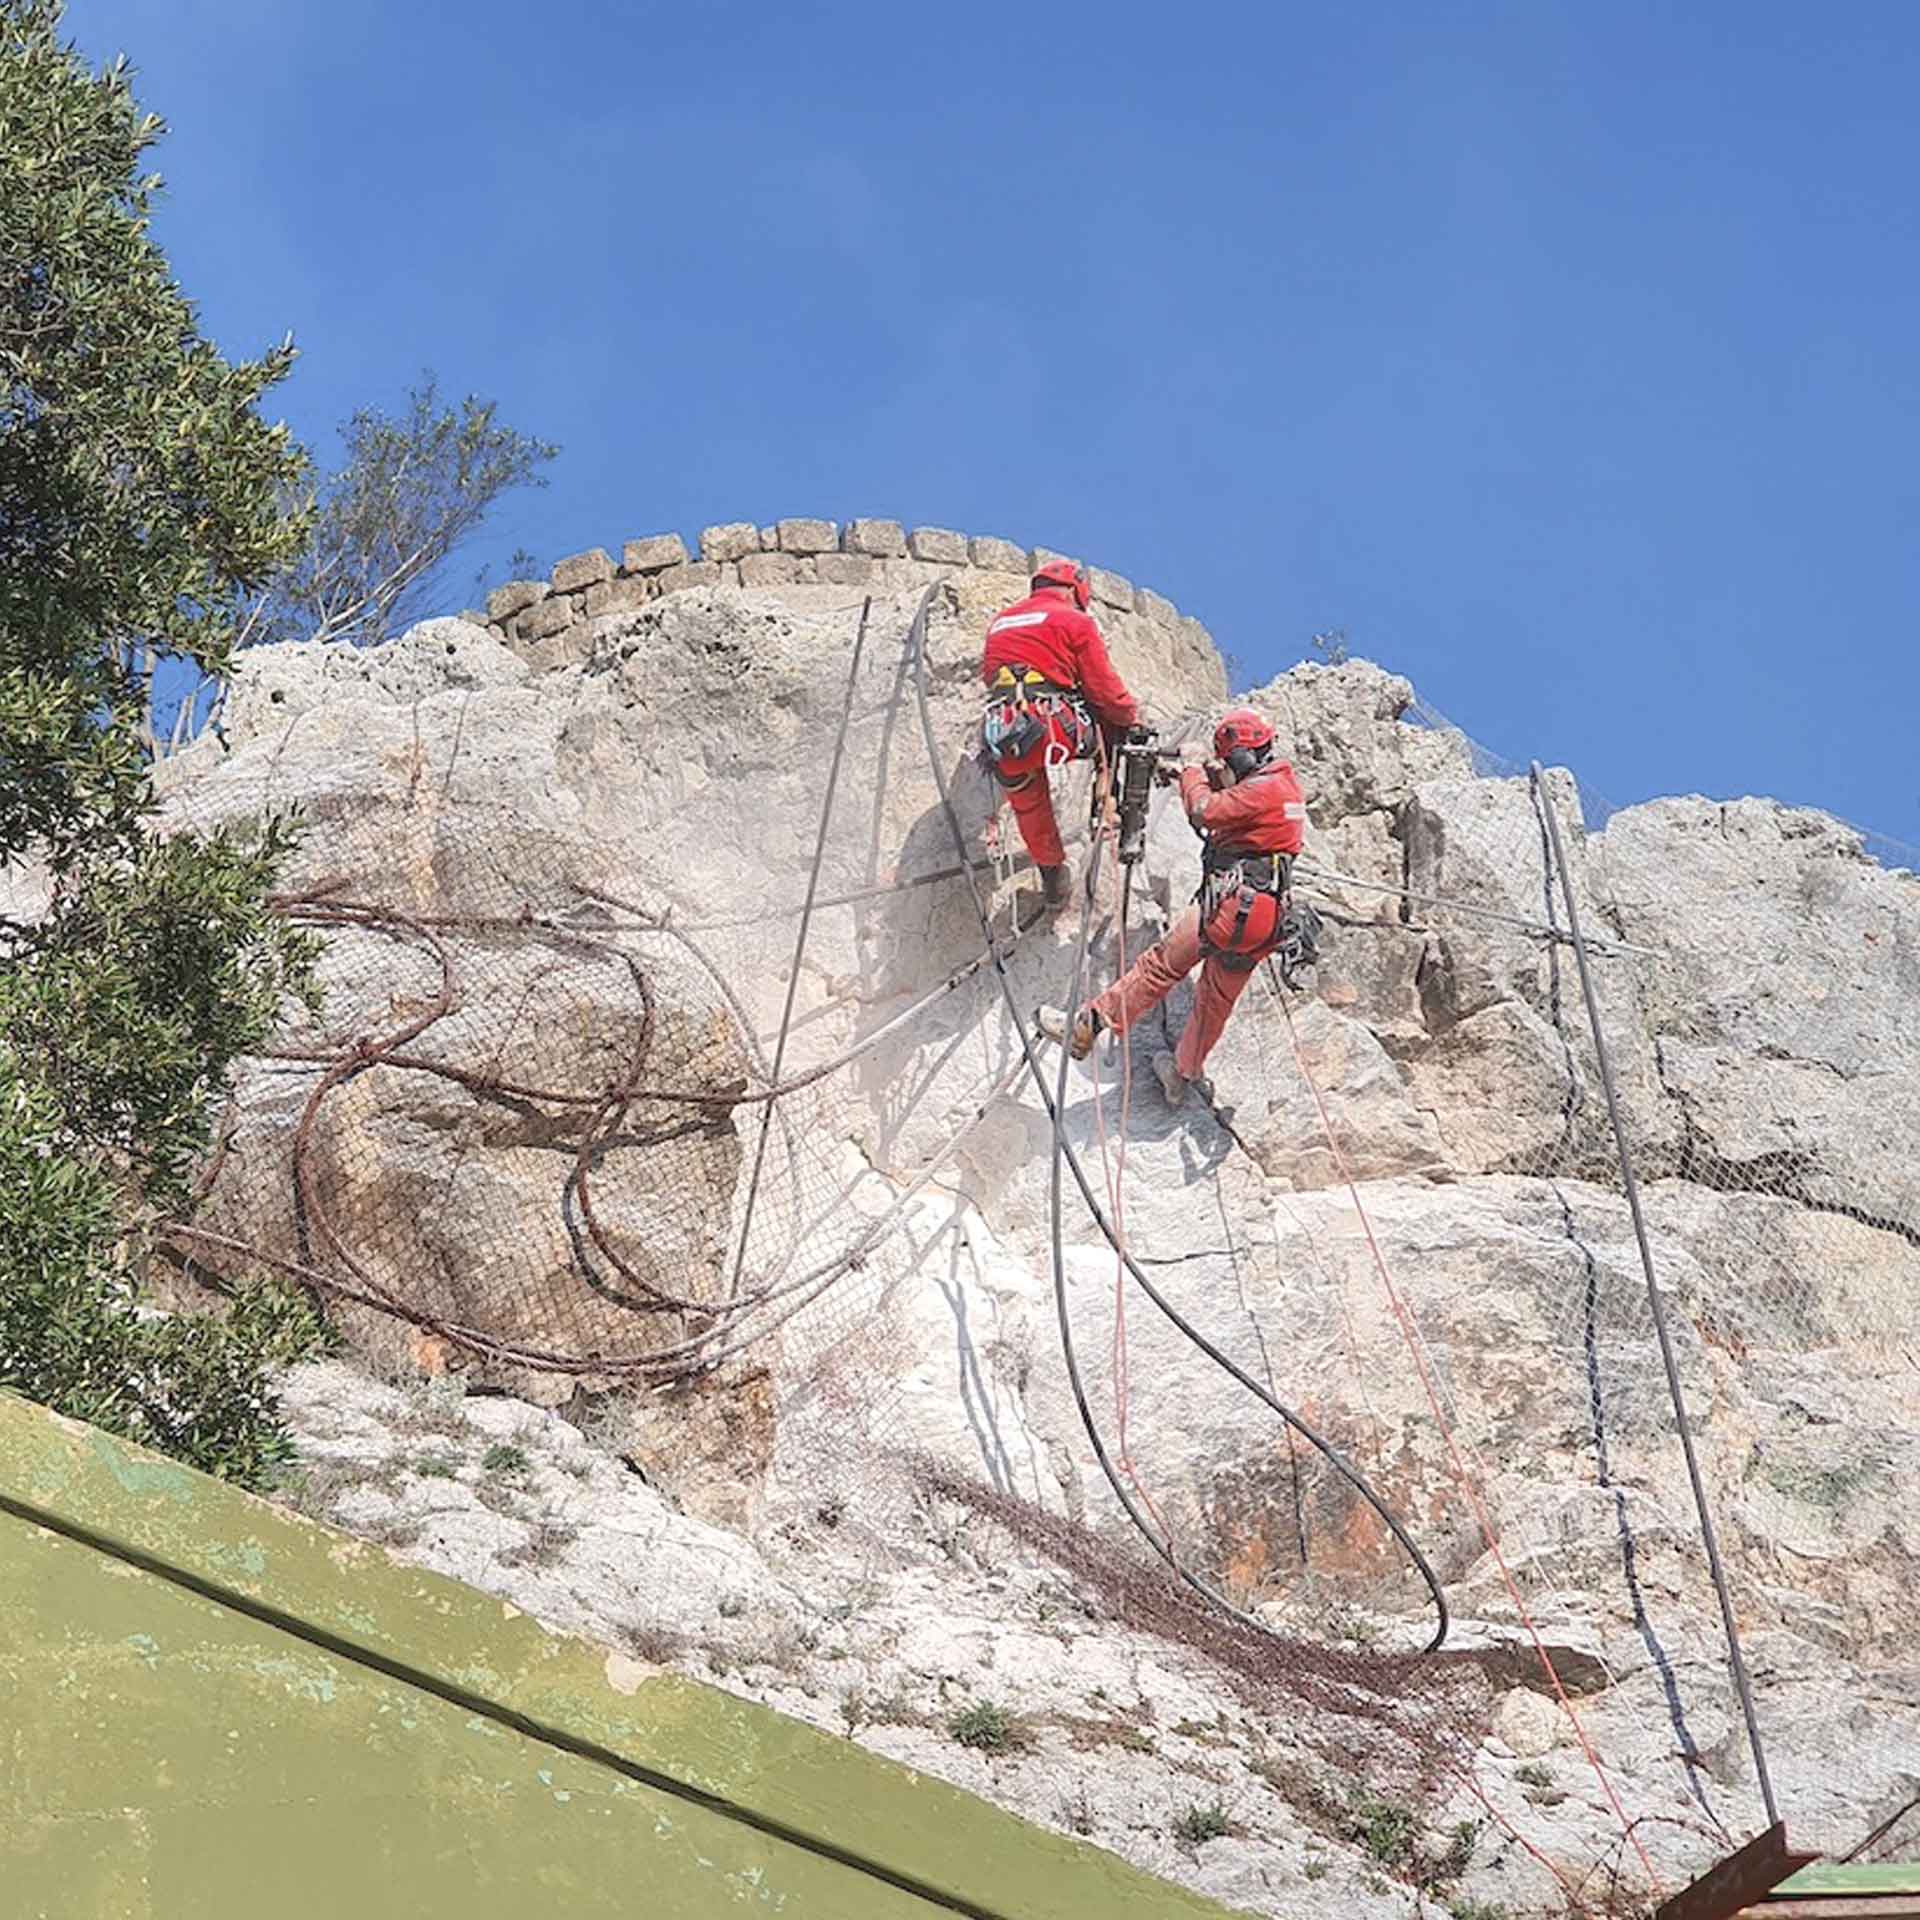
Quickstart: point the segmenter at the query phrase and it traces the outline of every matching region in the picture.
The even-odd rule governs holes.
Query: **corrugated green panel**
[[[1773,1890],[1778,1898],[1801,1898],[1821,1895],[1920,1894],[1920,1864],[1910,1863],[1852,1864],[1817,1864],[1804,1868]]]
[[[934,1920],[941,1909],[869,1876],[527,1737],[64,1540],[14,1523],[0,1528],[6,1562],[0,1581],[0,1694],[8,1704],[5,1832],[0,1837],[0,1873],[9,1920],[229,1920],[529,1919],[534,1916],[730,1915],[759,1906],[795,1920]]]
[[[75,1913],[181,1915],[438,1913],[440,1905],[379,1906],[379,1890],[422,1858],[469,1891],[448,1913],[699,1914],[764,1903],[753,1875],[777,1875],[788,1919],[959,1911],[1024,1920],[1219,1920],[1226,1910],[1139,1873],[1098,1849],[1030,1827],[963,1793],[724,1693],[544,1629],[508,1606],[155,1457],[0,1394],[0,1497],[16,1516],[0,1559],[0,1663],[40,1706],[13,1719],[0,1859],[55,1886],[80,1828],[111,1837],[88,1858],[141,1876]],[[253,1853],[253,1904],[137,1904],[164,1880],[170,1891],[234,1821],[273,1836]],[[20,1517],[43,1518],[64,1536],[15,1553]],[[508,1906],[475,1905],[473,1887],[498,1885]],[[711,1873],[739,1876],[716,1907]],[[284,1904],[325,1885],[323,1908]],[[187,1793],[168,1784],[185,1764],[197,1785]]]

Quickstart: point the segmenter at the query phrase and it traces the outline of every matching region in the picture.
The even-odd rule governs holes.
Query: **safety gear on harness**
[[[1275,737],[1271,724],[1252,708],[1237,708],[1225,715],[1217,726],[1213,737],[1216,756],[1237,779],[1245,779],[1264,763],[1271,753]]]
[[[1322,922],[1316,911],[1305,903],[1289,899],[1281,920],[1278,940],[1272,956],[1284,984],[1291,989],[1300,987],[1300,974],[1317,963]]]
[[[1045,749],[1047,763],[1080,758],[1088,749],[1095,728],[1084,698],[1077,690],[1060,687],[1033,668],[1018,664],[999,667],[989,682],[982,726],[982,746],[992,769],[1004,785],[1022,784],[1030,776],[1007,772],[1011,765]]]
[[[1204,949],[1220,956],[1230,968],[1250,967],[1277,942],[1290,897],[1291,857],[1284,854],[1217,854],[1210,847],[1203,855],[1203,882],[1194,897],[1200,908],[1200,936]]]
[[[1086,612],[1090,604],[1090,581],[1085,569],[1068,560],[1055,560],[1045,564],[1031,575],[1030,590],[1037,591],[1049,587],[1062,587],[1071,591],[1077,606],[1082,613]]]

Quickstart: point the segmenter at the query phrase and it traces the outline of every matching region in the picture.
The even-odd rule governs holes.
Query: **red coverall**
[[[1258,960],[1274,949],[1270,946],[1227,957],[1202,945],[1198,903],[1181,914],[1168,933],[1092,1004],[1104,1025],[1122,1032],[1157,1005],[1205,958],[1194,1007],[1175,1050],[1175,1066],[1185,1080],[1198,1078]],[[1191,824],[1207,838],[1213,854],[1296,854],[1302,849],[1305,807],[1301,788],[1290,764],[1277,761],[1222,792],[1212,792],[1203,769],[1189,766],[1180,775],[1180,797]]]
[[[999,613],[988,629],[982,664],[982,680],[990,684],[1001,667],[1030,668],[1063,690],[1082,690],[1097,721],[1117,730],[1133,726],[1139,717],[1136,702],[1112,665],[1097,623],[1074,604],[1071,592],[1056,589],[1039,591]],[[1007,791],[1027,851],[1038,867],[1057,867],[1066,860],[1052,804],[1046,767],[1049,748],[1057,756],[1071,751],[1074,742],[1055,716],[1046,741],[1014,760],[996,763],[997,776]]]

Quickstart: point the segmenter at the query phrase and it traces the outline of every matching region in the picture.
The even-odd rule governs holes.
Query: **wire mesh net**
[[[1628,1158],[1636,1169],[1677,1372],[1750,1669],[1777,1800],[1798,1842],[1845,1854],[1907,1808],[1920,1787],[1920,1698],[1903,1672],[1894,1592],[1911,1565],[1899,1488],[1913,1480],[1920,1394],[1907,1318],[1920,1273],[1914,1174],[1895,1143],[1911,1136],[1920,1077],[1902,1005],[1912,990],[1916,897],[1910,876],[1873,862],[1865,837],[1838,821],[1765,802],[1664,801],[1617,810],[1559,770],[1535,780],[1425,712],[1425,727],[1457,741],[1465,780],[1423,786],[1401,812],[1407,922],[1420,925],[1425,1039],[1406,1062],[1414,1085],[1446,1112],[1449,1165],[1504,1196],[1478,1281],[1501,1320],[1521,1279],[1525,1341],[1501,1398],[1455,1384],[1462,1325],[1452,1308],[1411,1314],[1436,1389],[1430,1417],[1450,1425],[1497,1541],[1459,1601],[1478,1618],[1532,1618],[1547,1640],[1572,1634],[1608,1680],[1583,1714],[1630,1823],[1681,1822],[1666,1860],[1682,1870],[1702,1864],[1688,1839],[1729,1843],[1770,1824],[1740,1710],[1575,957],[1566,940],[1570,888],[1590,942],[1597,1023],[1610,1052]],[[1359,1280],[1379,1288],[1421,1256],[1383,1204],[1376,1216],[1389,1260]],[[1556,814],[1568,856],[1558,872],[1546,811]]]
[[[1075,942],[1064,926],[1027,931],[987,826],[997,797],[972,757],[974,634],[935,596],[922,608],[812,605],[799,624],[837,673],[801,677],[783,698],[809,748],[753,772],[786,803],[733,830],[769,842],[743,898],[719,887],[684,826],[653,819],[602,846],[576,822],[507,812],[460,730],[391,708],[342,723],[337,778],[295,786],[266,746],[174,790],[169,818],[186,827],[304,800],[315,824],[280,909],[324,936],[323,1008],[246,1069],[192,1213],[170,1230],[175,1289],[190,1299],[266,1270],[314,1288],[357,1351],[394,1371],[460,1372],[554,1407],[617,1406],[627,1445],[670,1478],[750,1484],[763,1511],[887,1548],[945,1507],[1062,1566],[1113,1610],[1193,1649],[1351,1768],[1401,1775],[1535,1858],[1574,1908],[1623,1909],[1765,1825],[1567,924],[1577,900],[1671,1335],[1783,1801],[1804,1844],[1898,1848],[1900,1800],[1920,1791],[1920,1714],[1894,1678],[1920,1398],[1907,1324],[1920,1279],[1920,1204],[1892,1141],[1914,1137],[1914,1045],[1896,1019],[1913,957],[1913,885],[1838,824],[1762,805],[1595,810],[1564,772],[1533,779],[1403,699],[1345,730],[1292,678],[1267,691],[1315,806],[1298,885],[1329,917],[1330,948],[1307,997],[1256,979],[1224,1041],[1212,1123],[1159,1107],[1148,1060],[1178,1030],[1185,994],[1067,1091],[1059,1253],[1048,1231],[1055,1140],[1022,1046],[1027,1008],[1065,995]],[[1183,904],[1191,840],[1165,797],[1125,906],[1111,862],[1087,909],[1091,987],[1113,976]],[[1132,1532],[1093,1468],[1058,1364],[1054,1280],[1093,1428],[1144,1522]],[[651,666],[649,724],[668,740],[701,727],[705,693]],[[921,652],[960,831],[936,799],[915,712]],[[1222,1371],[1138,1291],[1144,1273],[1240,1373]],[[1090,768],[1055,775],[1062,822],[1088,819]],[[1447,1589],[1453,1638],[1430,1658],[1434,1597],[1409,1540]]]
[[[954,1214],[928,1188],[1009,1071],[990,1042],[962,1047],[941,1086],[954,1094],[931,1120],[911,1087],[886,1085],[887,1037],[932,1004],[887,980],[894,949],[932,935],[954,905],[892,846],[881,863],[859,800],[872,798],[874,768],[821,816],[818,869],[803,855],[739,902],[677,890],[670,864],[605,855],[555,834],[544,846],[486,816],[487,769],[463,761],[460,736],[428,731],[394,753],[343,742],[337,796],[302,794],[314,826],[279,909],[324,936],[319,1018],[294,1022],[244,1075],[192,1213],[168,1234],[186,1291],[268,1269],[316,1288],[358,1352],[394,1370],[458,1371],[550,1406],[626,1391],[641,1453],[658,1446],[678,1470],[705,1444],[748,1480],[794,1464],[815,1507],[841,1507],[894,1363],[888,1315],[873,1309],[927,1264]],[[274,757],[243,761],[177,791],[169,817],[181,827],[282,807],[296,797]],[[847,692],[854,706],[886,704],[898,663],[873,648]],[[843,605],[813,616],[850,646],[860,609]],[[932,996],[948,1000],[981,958],[979,939]],[[765,1395],[770,1370],[782,1381],[778,1422]],[[781,1021],[789,983],[799,1011]]]

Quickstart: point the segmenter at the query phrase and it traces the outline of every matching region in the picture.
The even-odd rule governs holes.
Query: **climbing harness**
[[[981,729],[983,759],[1001,785],[1016,790],[1033,778],[1033,769],[1016,770],[1044,746],[1046,769],[1086,756],[1096,731],[1084,697],[1077,689],[1061,687],[1030,666],[1002,666],[989,684]]]
[[[1317,962],[1323,924],[1317,912],[1291,892],[1292,857],[1279,855],[1204,856],[1203,882],[1194,897],[1200,908],[1200,934],[1203,948],[1231,972],[1249,972],[1269,955],[1275,959],[1286,987],[1298,988],[1302,972]]]
[[[1200,936],[1202,948],[1236,971],[1248,971],[1277,944],[1289,895],[1291,861],[1288,855],[1218,854],[1209,849],[1203,856],[1203,879],[1194,897],[1200,909]]]

